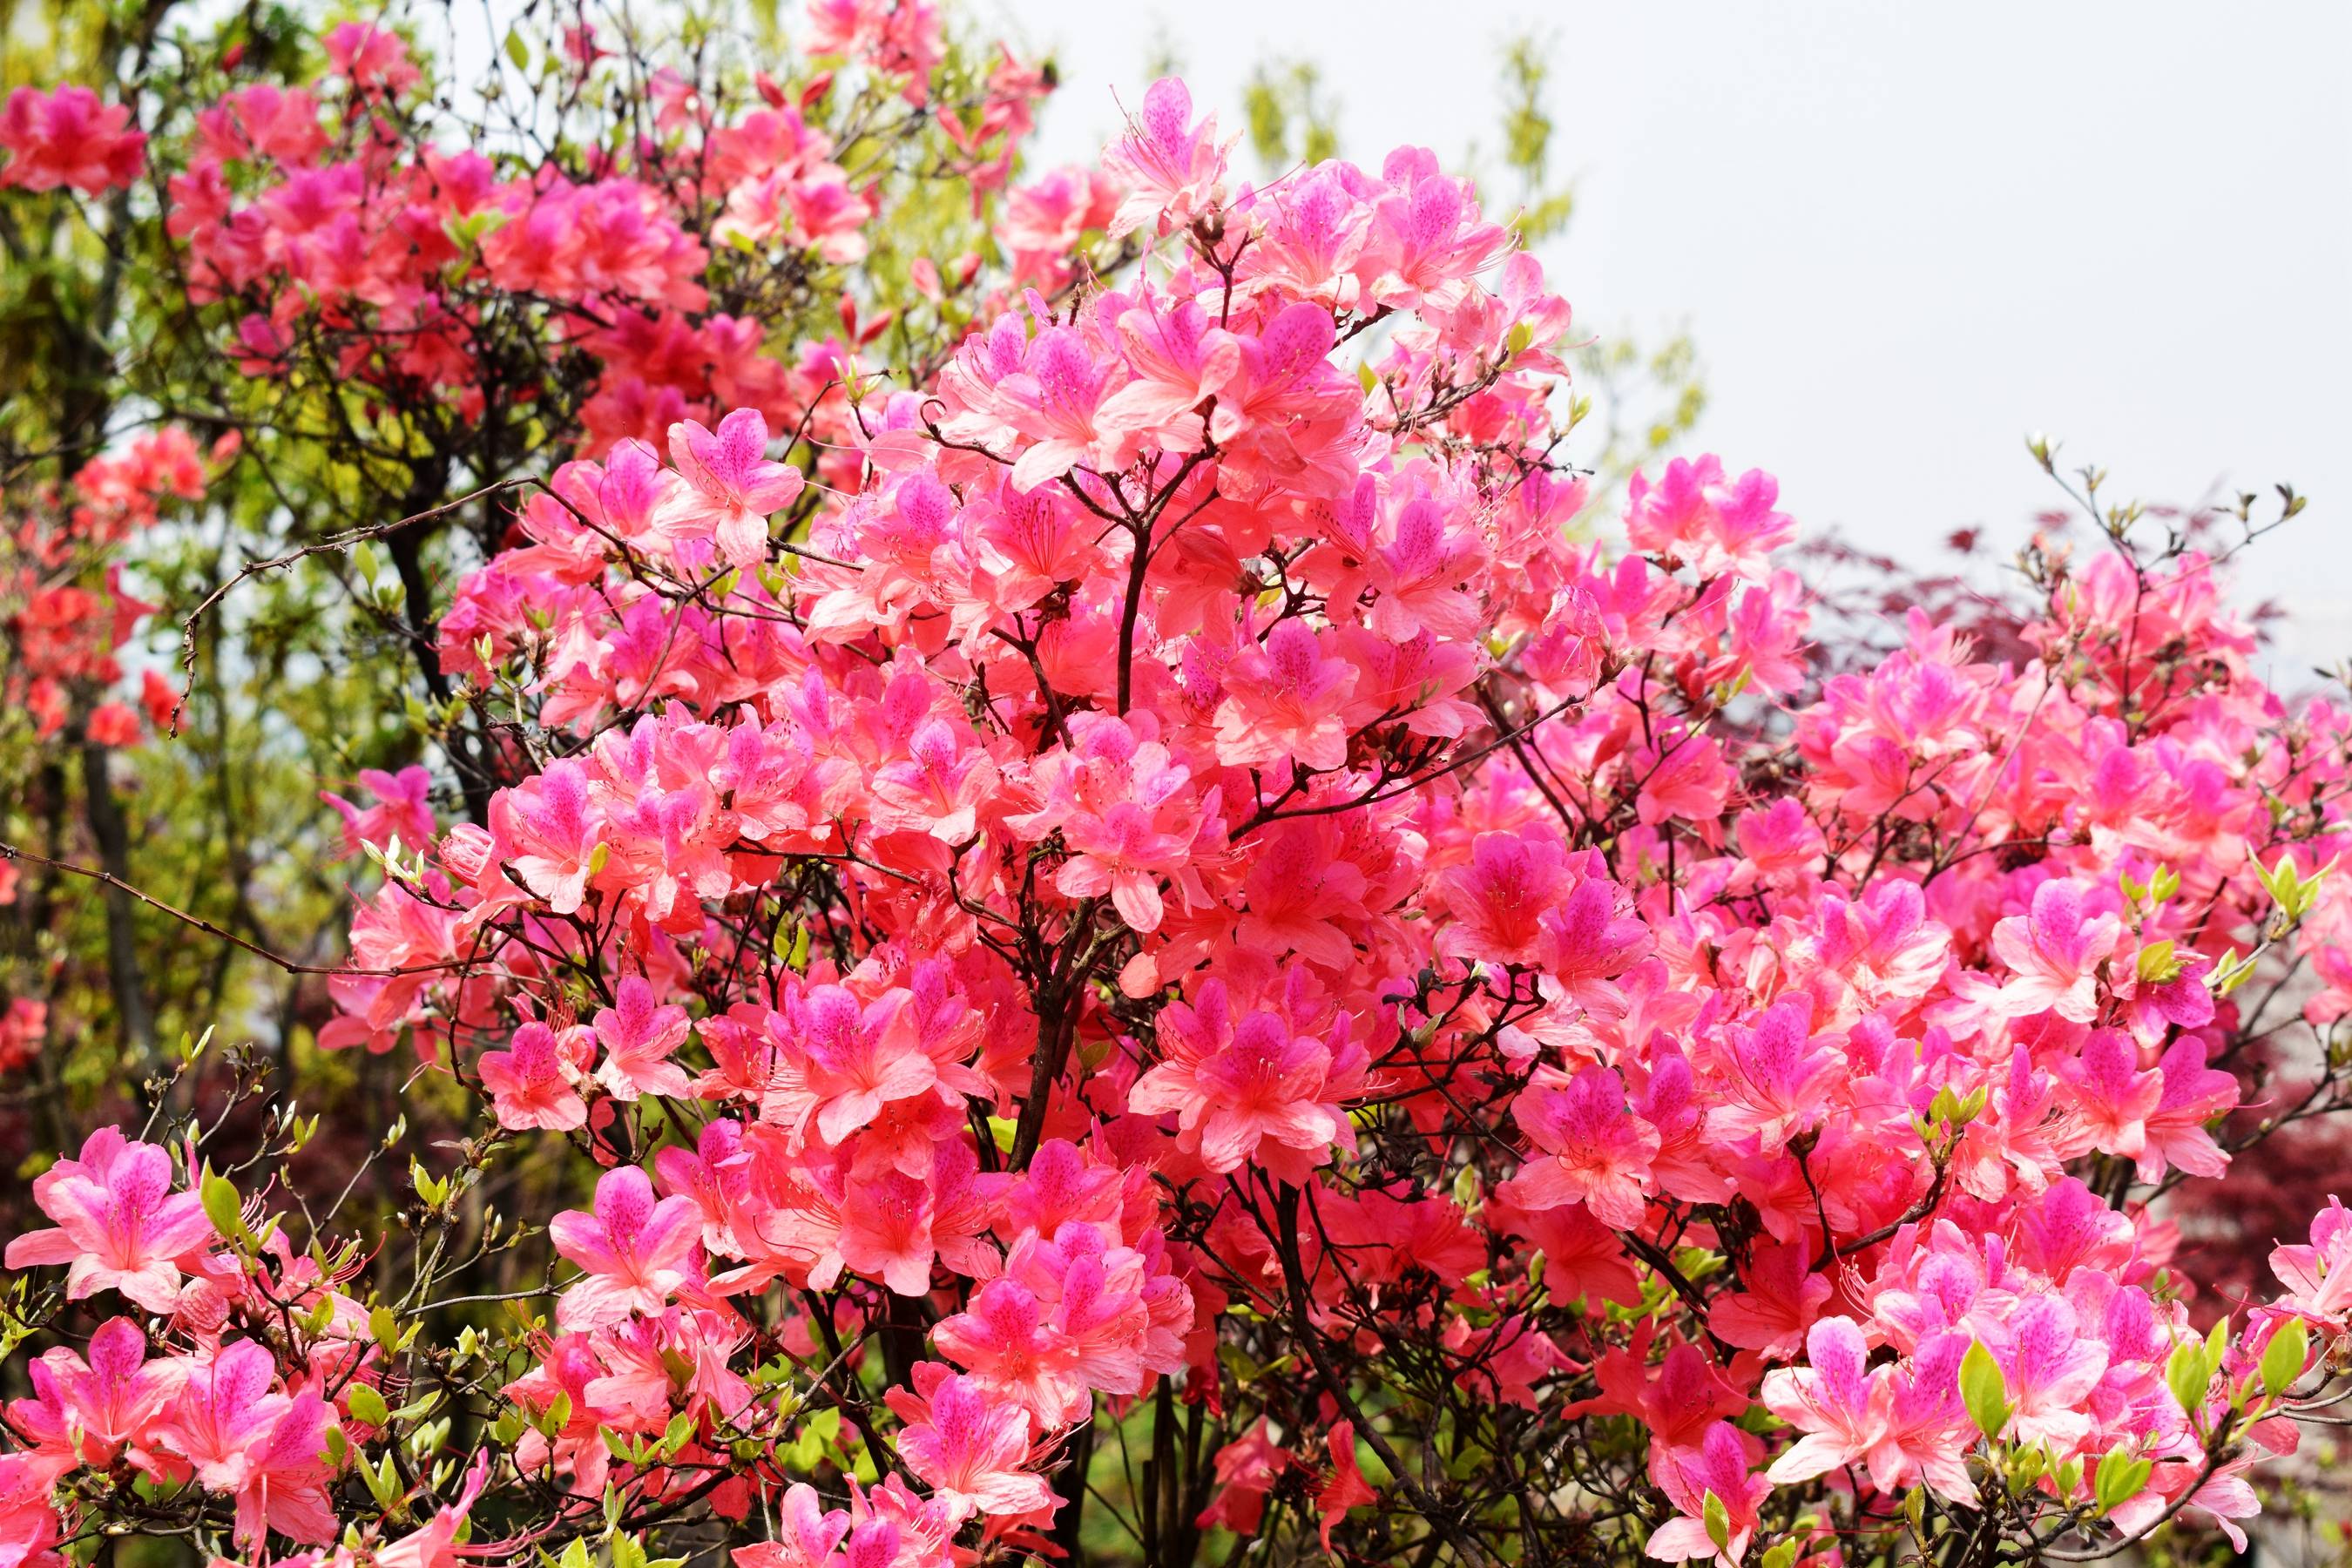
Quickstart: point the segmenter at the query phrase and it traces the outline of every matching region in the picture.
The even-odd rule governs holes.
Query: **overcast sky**
[[[1777,472],[1785,510],[1879,547],[1933,563],[1952,529],[1981,523],[2013,543],[2056,495],[2022,450],[2028,430],[2063,438],[2067,458],[2106,464],[2117,494],[2181,501],[2286,479],[2314,498],[2305,515],[2252,553],[2243,590],[2278,596],[2297,616],[2280,665],[2352,656],[2352,397],[2343,380],[2352,358],[2352,6],[2340,2],[1888,5],[1880,0],[1525,4],[1493,0],[978,0],[982,17],[1058,58],[1066,85],[1047,113],[1044,156],[1085,157],[1118,123],[1112,90],[1134,103],[1151,58],[1172,53],[1202,106],[1238,129],[1242,84],[1257,58],[1307,56],[1320,64],[1338,102],[1344,152],[1370,164],[1401,141],[1431,145],[1451,160],[1494,135],[1499,47],[1515,31],[1546,38],[1554,59],[1555,166],[1576,178],[1579,215],[1549,259],[1555,282],[1591,329],[1692,330],[1712,397],[1699,439],[1732,463]]]

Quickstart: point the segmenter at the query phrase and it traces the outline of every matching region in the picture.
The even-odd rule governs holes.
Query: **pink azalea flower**
[[[1473,845],[1469,864],[1445,871],[1438,882],[1456,923],[1445,945],[1481,961],[1496,963],[1523,962],[1532,957],[1544,917],[1564,899],[1573,884],[1566,853],[1555,835],[1535,829],[1516,834],[1481,833]]]
[[[67,1298],[78,1300],[110,1288],[153,1313],[170,1314],[177,1304],[184,1261],[212,1244],[215,1234],[196,1193],[173,1193],[170,1153],[155,1145],[128,1141],[113,1127],[101,1127],[85,1142],[79,1159],[60,1161],[33,1182],[34,1201],[58,1227],[26,1233],[7,1244],[5,1259],[7,1268],[68,1264]]]
[[[1012,1278],[1000,1277],[982,1285],[964,1311],[940,1321],[932,1335],[939,1352],[971,1373],[982,1388],[1013,1401],[1046,1427],[1062,1427],[1092,1406],[1092,1393],[1076,1369],[1076,1350],[1048,1323],[1045,1307],[1035,1293]]]
[[[1313,770],[1333,770],[1346,763],[1347,730],[1340,716],[1356,679],[1355,669],[1342,658],[1327,654],[1318,635],[1300,620],[1278,622],[1261,645],[1248,646],[1227,665],[1223,684],[1228,694],[1217,715],[1217,754],[1227,765],[1279,767],[1291,763]]]
[[[2147,1157],[2148,1118],[2156,1112],[2164,1094],[2164,1079],[2158,1072],[2138,1070],[2138,1049],[2122,1030],[2096,1030],[2087,1038],[2077,1059],[2062,1067],[2062,1074],[2075,1090],[2074,1105],[2088,1134],[2101,1152],[2141,1162]],[[2155,1161],[2160,1174],[2161,1155]]]
[[[16,87],[0,110],[0,147],[10,154],[0,169],[0,187],[14,186],[36,192],[68,186],[93,196],[131,183],[145,168],[145,133],[129,129],[131,110],[125,104],[104,105],[88,87],[67,85],[45,92],[28,86]]]
[[[938,1093],[941,1086],[940,1066],[902,1013],[908,995],[900,991],[865,1003],[844,986],[814,986],[788,1002],[785,1018],[790,1046],[770,1085],[766,1114],[775,1122],[803,1136],[812,1127],[826,1145],[839,1145],[892,1102]]]
[[[1696,1559],[1712,1561],[1722,1568],[1737,1568],[1760,1525],[1759,1505],[1771,1490],[1773,1480],[1751,1473],[1744,1440],[1738,1429],[1724,1422],[1711,1423],[1696,1448],[1680,1447],[1669,1450],[1663,1464],[1655,1468],[1656,1479],[1680,1513],[1653,1531],[1645,1549],[1648,1556],[1669,1563]],[[1720,1507],[1726,1539],[1718,1547],[1706,1521],[1710,1500]]]
[[[1838,1315],[1815,1321],[1806,1337],[1807,1366],[1767,1373],[1760,1394],[1766,1407],[1805,1436],[1774,1460],[1767,1473],[1773,1483],[1790,1486],[1845,1467],[1858,1467],[1881,1491],[1897,1492],[1923,1480],[1948,1500],[1974,1507],[1978,1497],[1963,1458],[1972,1440],[1958,1393],[1958,1370],[1969,1336],[1947,1333],[1934,1336],[1908,1361],[1871,1368],[1863,1331],[1851,1320]]]
[[[2098,1383],[2107,1365],[2106,1347],[2081,1333],[2075,1313],[2063,1296],[2037,1294],[2023,1302],[1995,1327],[1987,1342],[2004,1372],[2015,1439],[2024,1443],[2047,1441],[2062,1448],[2083,1438],[2092,1426],[2092,1415],[2082,1407],[2084,1397]]]
[[[386,849],[395,839],[409,852],[430,846],[437,836],[430,802],[431,776],[426,768],[413,764],[395,774],[374,769],[361,770],[358,782],[375,796],[377,804],[362,809],[333,793],[321,792],[320,798],[334,807],[344,820],[344,854],[356,858],[364,843]]]
[[[1643,1226],[1652,1162],[1661,1147],[1657,1130],[1631,1111],[1621,1078],[1611,1068],[1590,1065],[1563,1084],[1538,1079],[1515,1100],[1512,1114],[1542,1157],[1528,1160],[1504,1190],[1515,1203],[1531,1211],[1583,1203],[1601,1223],[1616,1230],[1637,1230]]]
[[[1337,1061],[1328,1042],[1298,1033],[1281,1016],[1259,1011],[1233,1022],[1223,985],[1211,981],[1193,1007],[1173,1003],[1160,1016],[1160,1036],[1166,1058],[1139,1079],[1128,1096],[1129,1110],[1142,1115],[1174,1114],[1185,1141],[1213,1172],[1234,1171],[1254,1157],[1273,1163],[1265,1144],[1299,1152],[1285,1168],[1323,1163],[1351,1131],[1344,1113],[1329,1098]]]
[[[245,1545],[259,1545],[268,1529],[306,1544],[324,1545],[333,1539],[339,1524],[325,1489],[330,1477],[324,1456],[331,1409],[314,1388],[291,1396],[272,1391],[277,1368],[268,1349],[257,1341],[239,1339],[188,1369],[184,1384],[158,1431],[159,1440],[190,1461],[202,1486],[236,1497],[236,1538]]]
[[[645,1094],[681,1096],[690,1089],[688,1074],[671,1058],[689,1035],[690,1025],[684,1007],[659,1005],[652,986],[643,977],[632,975],[622,979],[615,990],[615,1006],[598,1010],[593,1021],[597,1041],[604,1047],[604,1056],[597,1070],[597,1079],[617,1100],[633,1100]]]
[[[1708,1115],[1708,1135],[1727,1140],[1754,1135],[1764,1153],[1778,1152],[1790,1136],[1816,1124],[1828,1108],[1830,1087],[1848,1070],[1844,1054],[1811,1033],[1807,1006],[1794,1001],[1777,1004],[1758,1016],[1751,1026],[1731,1027],[1725,1054],[1725,1102]]]
[[[1848,1465],[1864,1463],[1886,1435],[1886,1415],[1875,1395],[1867,1364],[1868,1346],[1861,1330],[1851,1319],[1837,1315],[1816,1321],[1806,1335],[1806,1366],[1769,1373],[1761,1394],[1768,1409],[1805,1435],[1774,1461],[1768,1474],[1775,1484],[1793,1484]]]
[[[816,1490],[805,1482],[796,1482],[787,1488],[779,1504],[777,1526],[773,1539],[732,1548],[731,1557],[738,1568],[834,1568],[844,1562],[838,1550],[852,1528],[852,1518],[847,1510],[827,1510]]]
[[[2197,1176],[2220,1177],[2225,1173],[2231,1160],[2207,1126],[2240,1104],[2240,1089],[2236,1079],[2229,1072],[2207,1067],[2207,1046],[2198,1036],[2184,1034],[2164,1052],[2157,1069],[2164,1086],[2155,1110],[2145,1118],[2146,1145],[2137,1167],[2142,1181],[2158,1180],[2168,1164]]]
[[[1030,1458],[1029,1416],[1018,1403],[992,1403],[976,1382],[933,1362],[914,1368],[912,1392],[893,1387],[887,1395],[890,1407],[908,1424],[898,1436],[897,1447],[909,1468],[958,1523],[977,1512],[995,1516],[1052,1511],[1057,1500],[1045,1477],[1026,1468]]]
[[[478,1456],[456,1500],[436,1510],[424,1526],[403,1538],[378,1548],[374,1554],[375,1568],[457,1568],[467,1560],[457,1542],[457,1536],[488,1482],[490,1470],[490,1453],[486,1449]]]
[[[1261,1416],[1242,1436],[1223,1445],[1213,1458],[1213,1470],[1219,1490],[1196,1520],[1202,1528],[1223,1527],[1245,1538],[1256,1535],[1262,1524],[1265,1497],[1294,1460],[1272,1437],[1266,1420]]]
[[[330,31],[323,42],[331,65],[356,87],[379,90],[389,96],[402,93],[420,79],[420,70],[408,58],[406,43],[388,27],[360,22],[344,22]]]
[[[587,1329],[621,1322],[633,1314],[657,1314],[691,1276],[689,1261],[701,1225],[692,1199],[678,1194],[656,1200],[644,1170],[625,1164],[605,1173],[598,1182],[593,1214],[567,1210],[555,1215],[549,1231],[558,1251],[583,1270],[558,1300],[557,1321],[564,1329]]]
[[[1758,1248],[1754,1261],[1742,1277],[1743,1291],[1718,1299],[1709,1316],[1709,1326],[1717,1337],[1733,1345],[1758,1350],[1773,1358],[1791,1356],[1833,1288],[1826,1276],[1810,1271],[1812,1248],[1809,1241],[1791,1245],[1765,1244]]]
[[[1191,95],[1181,79],[1163,78],[1151,84],[1126,134],[1104,151],[1105,172],[1129,188],[1111,221],[1108,233],[1115,240],[1150,221],[1162,236],[1188,225],[1195,212],[1219,200],[1225,166],[1225,149],[1216,142],[1214,116],[1192,121]]]
[[[11,1405],[10,1422],[66,1469],[77,1464],[103,1468],[127,1445],[144,1440],[180,1389],[185,1373],[175,1361],[146,1359],[147,1341],[137,1322],[126,1317],[110,1320],[90,1336],[86,1358],[63,1345],[45,1352],[28,1370],[35,1395]]]
[[[2274,1248],[2270,1257],[2272,1271],[2287,1292],[2282,1303],[2320,1323],[2341,1328],[2352,1319],[2352,1215],[2337,1198],[2331,1196],[2328,1205],[2312,1223],[2309,1244],[2286,1244]]]
[[[499,1125],[512,1131],[538,1129],[565,1132],[586,1125],[587,1107],[578,1091],[593,1046],[586,1031],[574,1026],[560,1034],[535,1020],[520,1026],[507,1049],[485,1052],[477,1065],[484,1088],[489,1091]]]
[[[508,859],[530,892],[548,900],[551,913],[575,913],[583,900],[592,861],[598,847],[598,826],[590,807],[587,773],[576,761],[556,761],[541,774],[497,797],[490,826],[499,858]]]
[[[1330,1532],[1351,1508],[1377,1502],[1377,1494],[1362,1475],[1355,1452],[1356,1435],[1353,1421],[1342,1420],[1334,1424],[1327,1435],[1325,1447],[1330,1462],[1330,1478],[1318,1488],[1313,1502],[1318,1518],[1320,1539],[1327,1552],[1334,1551]]]
[[[1704,577],[1731,572],[1753,578],[1760,575],[1769,553],[1795,536],[1794,520],[1773,510],[1778,498],[1777,482],[1768,474],[1752,468],[1735,480],[1727,479],[1719,460],[1710,455],[1696,459],[1674,459],[1655,484],[1639,473],[1628,483],[1626,532],[1635,548],[1680,558]]]
[[[2029,915],[2006,918],[1994,926],[1992,949],[2014,975],[2002,988],[1999,1004],[2006,1014],[2018,1017],[2050,1009],[2072,1022],[2090,1022],[2096,1015],[2095,969],[2120,944],[2124,928],[2113,913],[2092,913],[2080,889],[2068,880],[2053,879],[2036,888]]]
[[[769,518],[793,504],[805,483],[800,469],[765,458],[770,437],[765,419],[756,409],[737,409],[721,420],[716,433],[691,419],[672,425],[668,440],[677,475],[656,509],[656,524],[673,540],[712,538],[721,559],[737,568],[756,565],[767,557]]]

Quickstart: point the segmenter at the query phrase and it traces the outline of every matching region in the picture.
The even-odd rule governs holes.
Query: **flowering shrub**
[[[910,147],[939,158],[977,195],[1001,186],[1044,81],[1006,57],[959,102],[929,109],[929,68],[942,53],[938,15],[910,5],[893,13],[896,44],[815,35],[818,50],[871,45],[859,62],[905,82],[892,122],[876,126],[877,97],[861,93],[843,133],[868,166],[858,186],[838,159],[853,154],[815,119],[836,91],[832,73],[817,77],[794,101],[763,73],[758,108],[726,117],[694,81],[666,67],[631,87],[646,95],[652,130],[617,149],[595,149],[579,175],[556,161],[499,161],[477,147],[438,145],[439,121],[401,37],[383,27],[345,22],[325,38],[331,75],[310,89],[245,85],[196,116],[192,155],[170,181],[169,234],[184,243],[190,299],[234,321],[235,351],[246,374],[280,384],[325,371],[410,419],[446,423],[449,458],[489,473],[499,444],[530,446],[530,430],[583,426],[591,450],[628,436],[655,438],[678,417],[740,405],[794,419],[816,403],[844,345],[814,346],[798,366],[766,355],[766,337],[816,266],[860,261],[886,181],[870,165]],[[606,85],[604,47],[583,23],[542,69],[575,100]],[[853,305],[845,321],[855,341],[872,341],[890,320],[858,321]],[[932,122],[946,133],[937,151],[914,137]],[[945,298],[936,265],[928,263],[931,300]]]
[[[383,22],[337,24],[314,41],[282,8],[207,16],[154,0],[97,30],[85,69],[118,74],[114,89],[22,88],[0,115],[0,506],[15,546],[0,568],[0,670],[14,705],[0,725],[0,838],[35,868],[0,858],[0,1006],[11,1022],[0,1058],[26,1071],[0,1099],[0,1162],[54,1148],[163,1066],[159,1043],[219,1018],[266,1015],[281,1058],[332,1008],[311,971],[338,959],[339,836],[316,804],[430,753],[477,816],[508,772],[484,721],[438,668],[434,626],[451,576],[498,547],[505,486],[617,436],[751,402],[814,439],[837,440],[846,408],[838,370],[861,344],[917,359],[946,350],[1003,283],[979,279],[1016,149],[1051,72],[957,40],[930,6],[832,7],[798,32],[811,53],[753,73],[699,37],[651,51],[619,11],[541,36],[528,7],[488,79],[462,93],[435,90],[410,37]],[[110,464],[178,431],[213,451],[201,497],[178,494],[127,531],[72,533],[74,499]],[[82,611],[109,602],[168,604],[184,633],[106,650],[179,744],[131,752],[131,696],[93,664],[67,679],[56,654],[99,634]],[[233,935],[238,953],[182,941],[181,914]],[[0,1194],[0,1227],[28,1217],[22,1190]],[[265,974],[253,953],[293,955],[290,981]],[[96,899],[76,897],[77,870],[109,878]]]
[[[444,821],[425,773],[362,774],[371,799],[334,803],[368,869],[321,1045],[415,1056],[414,1103],[462,1106],[459,1135],[415,1148],[395,1231],[352,1231],[301,1170],[318,1123],[276,1105],[240,1141],[166,1094],[145,1126],[102,1127],[37,1177],[11,1334],[43,1336],[0,1468],[0,1553],[44,1563],[124,1535],[180,1535],[225,1558],[422,1567],[534,1550],[574,1568],[727,1551],[742,1568],[940,1564],[1078,1553],[1405,1562],[1989,1560],[2112,1556],[2176,1521],[2242,1536],[2262,1467],[2337,1399],[2352,1342],[2352,1217],[2334,1203],[2277,1252],[2260,1300],[2212,1300],[2176,1268],[2175,1191],[2227,1175],[2250,1087],[2286,1122],[2340,1106],[2347,710],[2267,689],[2200,542],[2113,510],[2088,554],[2036,546],[2013,659],[1919,612],[1858,668],[1809,647],[1813,606],[1769,476],[1676,459],[1587,526],[1562,362],[1571,318],[1511,228],[1421,149],[1245,183],[1179,81],[1161,80],[1094,170],[1051,175],[1005,207],[1009,274],[951,353],[889,371],[837,342],[815,381],[658,373],[627,343],[684,333],[674,364],[719,364],[703,233],[856,260],[868,216],[830,147],[784,108],[724,130],[652,87],[698,159],[707,232],[638,178],[498,181],[466,159],[376,157],[371,108],[331,160],[314,102],[225,102],[178,211],[200,289],[262,296],[237,330],[257,377],[309,340],[354,378],[451,393],[470,421],[477,321],[525,300],[599,364],[577,457],[520,498],[434,627],[435,668],[472,708],[479,810]],[[912,104],[934,55],[916,6],[819,5],[824,37],[904,63]],[[383,106],[416,85],[396,39],[355,24],[328,40],[348,94]],[[200,195],[251,158],[276,165],[248,206]],[[2298,1017],[2326,1048],[2301,1064],[2281,1047]],[[232,1110],[264,1081],[236,1055]]]

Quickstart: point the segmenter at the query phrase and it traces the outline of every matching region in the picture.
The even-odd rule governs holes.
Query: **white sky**
[[[1087,157],[1118,124],[1113,89],[1132,104],[1162,47],[1180,61],[1198,105],[1239,129],[1242,82],[1269,55],[1314,58],[1338,102],[1344,153],[1370,164],[1403,141],[1458,160],[1474,141],[1493,144],[1501,41],[1530,28],[1552,45],[1555,168],[1576,178],[1579,214],[1549,260],[1554,281],[1593,330],[1691,328],[1712,399],[1697,439],[1732,463],[1778,473],[1784,510],[1888,552],[1937,563],[1950,530],[1986,523],[2006,550],[2057,495],[2022,450],[2028,430],[2063,439],[2065,458],[2106,465],[2116,497],[2182,501],[2286,479],[2314,499],[2304,515],[2252,552],[2241,592],[2277,596],[2294,615],[2276,675],[2352,653],[2352,401],[2343,380],[2352,361],[2352,5],[2331,3],[1902,3],[1565,0],[975,0],[982,18],[1058,58],[1065,81],[1043,127],[1045,158]]]

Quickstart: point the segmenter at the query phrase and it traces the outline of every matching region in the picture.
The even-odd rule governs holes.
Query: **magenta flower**
[[[1539,1080],[1519,1094],[1512,1114],[1542,1157],[1528,1160],[1504,1190],[1512,1201],[1531,1211],[1583,1203],[1601,1222],[1615,1230],[1638,1230],[1644,1222],[1645,1197],[1652,1185],[1651,1163],[1661,1148],[1658,1131],[1632,1111],[1616,1071],[1589,1065],[1564,1084]]]
[[[1992,949],[2014,976],[2001,988],[2000,1008],[2011,1017],[2050,1010],[2074,1023],[2089,1022],[2096,1016],[2095,969],[2119,945],[2124,932],[2120,921],[2112,913],[2094,913],[2080,889],[2068,880],[2053,879],[2035,889],[2029,915],[2006,918],[1994,926]]]
[[[558,1324],[567,1329],[588,1329],[621,1322],[633,1314],[657,1314],[691,1276],[689,1261],[702,1222],[692,1199],[679,1194],[656,1200],[645,1171],[626,1164],[605,1173],[598,1182],[593,1214],[567,1210],[555,1215],[549,1231],[558,1251],[584,1272],[563,1291],[557,1307]]]
[[[78,1160],[62,1160],[33,1182],[34,1201],[58,1226],[20,1236],[7,1245],[4,1261],[11,1270],[42,1265],[68,1265],[67,1297],[77,1300],[110,1288],[149,1311],[168,1315],[176,1308],[184,1263],[212,1244],[215,1234],[196,1193],[173,1193],[173,1161],[163,1148],[127,1140],[114,1128],[104,1126],[89,1136]]]
[[[1030,1458],[1029,1417],[1018,1402],[993,1403],[974,1379],[956,1374],[937,1363],[925,1363],[913,1369],[914,1391],[888,1391],[889,1406],[907,1423],[897,1443],[909,1468],[958,1522],[976,1512],[998,1517],[1052,1510],[1056,1499],[1045,1477],[1026,1468]]]

